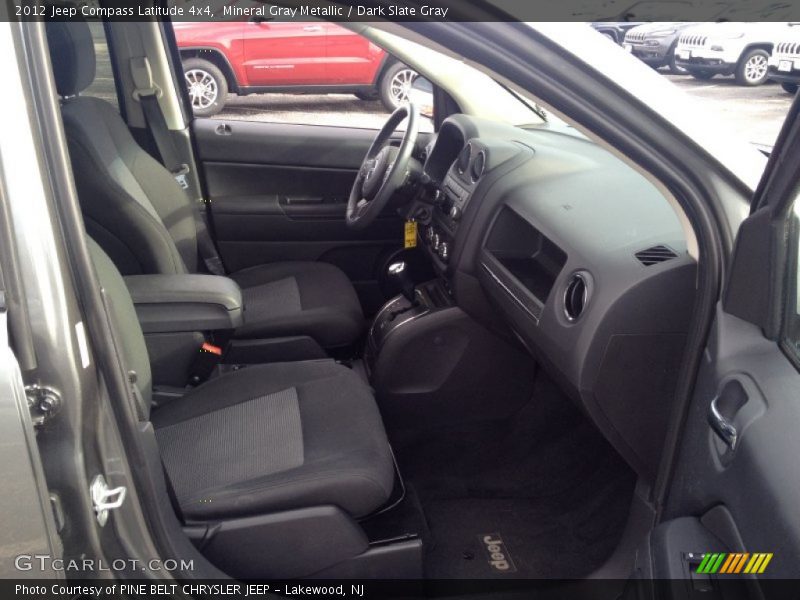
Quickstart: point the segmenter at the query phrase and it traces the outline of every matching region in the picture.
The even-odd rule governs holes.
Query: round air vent
[[[477,182],[482,175],[485,167],[486,157],[485,153],[481,150],[476,156],[472,164],[471,173],[472,181]]]
[[[462,150],[458,156],[457,161],[457,169],[460,174],[464,174],[468,169],[471,156],[472,150],[471,144],[467,144]]]
[[[566,287],[564,294],[564,309],[566,317],[570,322],[575,321],[580,317],[584,310],[587,302],[588,289],[586,280],[583,275],[577,273],[572,275]]]

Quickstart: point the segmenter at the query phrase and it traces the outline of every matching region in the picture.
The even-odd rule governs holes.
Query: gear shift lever
[[[406,269],[406,263],[402,261],[398,261],[389,265],[388,270],[388,275],[397,283],[401,290],[403,295],[412,305],[416,305],[417,303],[414,284],[409,275]]]

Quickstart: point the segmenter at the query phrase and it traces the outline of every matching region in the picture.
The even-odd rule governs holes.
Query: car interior
[[[105,23],[118,104],[85,92],[96,80],[95,40],[87,22],[49,22],[45,25],[63,126],[90,247],[138,402],[137,418],[152,425],[153,452],[144,466],[163,485],[163,513],[209,562],[234,578],[574,578],[601,572],[632,545],[644,496],[658,470],[693,308],[698,260],[692,229],[665,189],[630,163],[574,129],[545,122],[520,127],[461,110],[452,96],[420,65],[434,83],[434,133],[420,131],[421,116],[413,103],[396,110],[379,132],[359,128],[192,118],[168,23]]]

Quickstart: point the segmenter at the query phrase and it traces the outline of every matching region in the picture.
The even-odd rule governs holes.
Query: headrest
[[[91,84],[95,77],[96,62],[94,44],[88,24],[83,21],[48,21],[45,26],[57,90],[60,96],[65,97],[77,95]]]

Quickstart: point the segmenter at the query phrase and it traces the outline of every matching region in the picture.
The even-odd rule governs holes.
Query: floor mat
[[[540,375],[532,401],[513,419],[476,424],[459,430],[419,433],[393,440],[403,476],[418,498],[427,524],[425,568],[427,578],[568,578],[584,576],[601,565],[615,548],[627,518],[635,482],[634,474],[580,411],[546,378]]]

